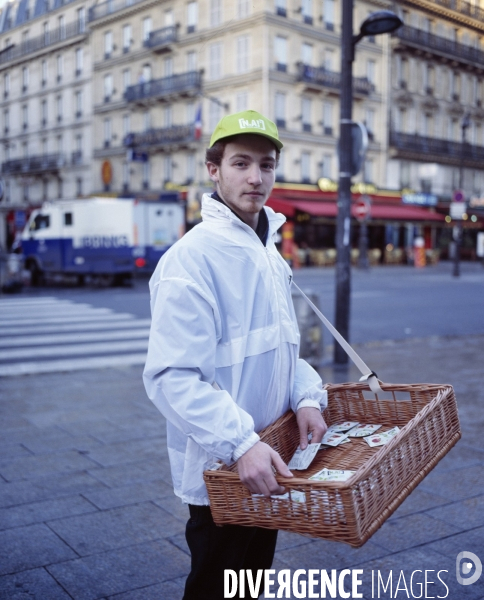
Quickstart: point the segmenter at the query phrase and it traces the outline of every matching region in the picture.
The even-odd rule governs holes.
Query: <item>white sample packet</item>
[[[308,444],[305,450],[301,450],[299,446],[288,464],[288,468],[292,470],[303,470],[307,469],[313,460],[317,453],[320,447],[321,443],[317,443],[313,444]]]
[[[342,423],[334,424],[328,427],[327,433],[330,432],[337,433],[346,432],[355,427],[359,425],[359,422],[355,422],[347,421]]]
[[[380,446],[384,445],[390,441],[400,430],[397,426],[387,431],[377,434],[373,434],[363,438],[367,442],[370,447]]]
[[[282,500],[288,500],[290,495],[291,500],[296,503],[306,503],[306,497],[305,493],[295,490],[289,490],[291,491],[284,494],[278,495],[275,494],[270,496],[271,499]],[[252,494],[253,497],[263,497],[263,494]]]
[[[309,478],[310,480],[321,481],[345,481],[351,477],[356,471],[350,470],[341,470],[329,469],[325,468],[320,471]]]
[[[360,424],[347,432],[347,437],[365,437],[372,434],[379,429],[383,425],[379,424]]]
[[[347,438],[347,434],[334,432],[326,432],[322,439],[321,443],[324,444],[335,447],[341,443]]]

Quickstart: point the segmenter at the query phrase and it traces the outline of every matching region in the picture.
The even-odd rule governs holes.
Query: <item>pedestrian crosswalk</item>
[[[138,318],[128,313],[118,313],[108,308],[96,308],[89,304],[53,297],[25,298],[0,298],[0,376],[10,376],[98,368],[144,364],[147,350],[150,320]]]

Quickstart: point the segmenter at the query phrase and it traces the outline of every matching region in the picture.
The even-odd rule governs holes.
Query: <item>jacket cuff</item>
[[[319,401],[317,400],[307,399],[303,399],[298,403],[296,411],[302,408],[309,407],[315,408],[319,410],[321,410],[321,406]]]
[[[233,455],[233,460],[236,461],[261,439],[256,432],[252,432],[250,436],[246,439],[234,450]]]

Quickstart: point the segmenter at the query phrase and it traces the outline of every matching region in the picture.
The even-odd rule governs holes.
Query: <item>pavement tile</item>
[[[459,470],[457,474],[452,471],[440,472],[433,470],[420,485],[422,490],[436,493],[443,497],[453,501],[484,494],[484,465],[477,465]]]
[[[161,479],[172,486],[172,479],[169,465],[166,460],[156,459],[144,460],[136,463],[124,464],[109,467],[90,469],[89,473],[94,477],[108,486],[113,488],[136,483],[152,481]]]
[[[191,556],[189,548],[186,540],[185,533],[185,529],[183,529],[183,532],[177,534],[166,539],[171,543],[178,548],[183,552],[189,556]]]
[[[92,600],[103,598],[157,584],[182,576],[186,577],[190,569],[190,561],[189,557],[165,540],[161,540],[123,548],[49,566],[48,570],[75,600]]]
[[[108,600],[181,600],[184,592],[184,578],[183,583],[178,579],[174,581],[169,581],[135,590],[125,593],[117,594],[113,596],[109,596]]]
[[[63,422],[59,427],[63,430],[72,435],[90,435],[103,442],[102,436],[105,435],[119,433],[119,428],[101,414],[95,419],[92,418],[88,419],[78,419],[71,422]]]
[[[31,524],[44,522],[52,519],[56,519],[96,511],[96,507],[87,500],[78,495],[63,498],[25,504],[0,509],[0,530],[23,526]]]
[[[60,453],[39,455],[4,460],[0,462],[0,474],[8,481],[12,481],[26,479],[54,473],[70,471],[82,471],[93,467],[93,462],[77,451],[65,451]]]
[[[23,445],[36,455],[56,452],[64,450],[76,450],[80,452],[88,454],[91,450],[103,445],[98,440],[88,435],[71,436],[62,432],[62,435],[57,436],[56,438],[44,439],[40,438],[27,440],[23,442]]]
[[[387,520],[380,529],[376,532],[371,541],[393,552],[395,552],[424,544],[443,537],[457,533],[464,528],[454,526],[440,521],[429,516],[425,513],[407,515],[397,519]]]
[[[0,577],[0,600],[71,600],[71,596],[68,595],[54,579],[53,577],[42,568],[38,568]]]
[[[458,553],[464,550],[472,552],[481,558],[481,560],[484,564],[484,527],[480,527],[472,530],[461,533],[432,542],[426,546],[448,557],[455,559]]]
[[[128,441],[143,440],[154,438],[166,439],[166,427],[164,423],[155,422],[151,421],[149,424],[136,422],[132,423],[130,427],[114,428],[111,430],[97,432],[93,434],[95,438],[104,444],[124,443]]]
[[[477,465],[484,465],[484,452],[465,444],[462,438],[438,464],[435,469],[436,472],[443,472],[449,470],[466,468],[467,467]]]
[[[179,533],[183,527],[181,523],[159,507],[149,502],[135,505],[66,518],[49,522],[49,527],[54,531],[81,556],[107,551],[126,546],[168,537]]]
[[[313,543],[314,540],[308,537],[304,536],[291,532],[283,531],[279,531],[277,541],[276,552],[290,548]]]
[[[4,483],[0,483],[0,507],[8,507],[26,503],[37,502],[71,495],[92,490],[97,490],[106,489],[106,486],[95,478],[87,473],[79,473],[75,472],[67,475],[62,474],[58,474],[47,477],[41,477],[27,481],[20,481]]]
[[[74,551],[70,548],[43,523],[20,528],[11,529],[0,532],[0,575],[13,573],[71,559],[77,556]]]
[[[361,563],[386,554],[386,550],[369,541],[361,548],[356,549],[342,543],[323,540],[313,540],[308,544],[304,544],[281,550],[276,550],[276,555],[278,559],[286,565],[286,568],[297,569],[324,569],[328,570],[352,567]]]
[[[484,526],[484,495],[471,498],[436,508],[428,511],[427,514],[435,518],[465,530]]]
[[[152,438],[150,439],[132,440],[130,441],[107,445],[93,449],[89,452],[89,457],[101,465],[105,467],[138,462],[142,460],[158,459],[167,456],[166,441],[160,438]]]
[[[188,505],[183,503],[180,498],[174,495],[172,486],[170,484],[169,488],[171,493],[164,496],[163,498],[155,499],[154,503],[161,507],[168,512],[181,521],[185,524],[189,518],[189,512]]]
[[[14,443],[10,444],[0,445],[0,461],[6,459],[28,456],[32,456],[32,452],[25,447],[19,443]]]
[[[96,506],[100,509],[106,509],[118,507],[150,500],[154,500],[161,498],[159,505],[166,510],[165,501],[164,496],[173,495],[172,487],[162,480],[146,482],[93,492],[88,493],[84,496]]]
[[[390,519],[398,518],[410,514],[422,512],[443,504],[447,504],[449,500],[435,494],[424,491],[417,487],[404,501],[391,516]]]

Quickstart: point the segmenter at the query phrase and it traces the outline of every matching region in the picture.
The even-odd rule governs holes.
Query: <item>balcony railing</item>
[[[189,71],[189,72],[153,80],[128,87],[124,95],[126,102],[133,102],[176,94],[187,94],[191,92],[196,93],[201,89],[202,75],[200,71]]]
[[[187,143],[195,141],[195,128],[193,124],[188,125],[175,125],[170,127],[162,128],[150,129],[144,132],[130,133],[124,137],[123,144],[128,147],[134,148],[158,146]]]
[[[177,43],[178,31],[178,25],[174,25],[150,32],[149,37],[144,42],[144,46],[154,50],[160,51],[166,49],[173,43]]]
[[[97,4],[89,9],[89,21],[93,21],[97,19],[108,15],[121,10],[128,7],[136,4],[144,0],[107,0],[107,1]]]
[[[455,41],[409,26],[403,26],[396,31],[394,35],[404,42],[416,46],[423,47],[434,51],[438,54],[442,54],[457,60],[461,59],[473,63],[484,64],[484,52],[477,48],[459,43]]]
[[[443,139],[433,138],[412,134],[390,131],[390,145],[403,153],[416,156],[420,155],[428,161],[432,157],[435,162],[459,165],[462,160],[465,163],[475,163],[484,161],[484,147],[471,144],[452,141]]]
[[[327,87],[340,90],[341,85],[341,73],[328,70],[323,67],[314,67],[301,63],[297,63],[298,74],[297,77],[298,81],[314,84],[323,87]],[[354,93],[368,95],[374,90],[374,85],[365,77],[353,77],[353,89]]]
[[[61,152],[55,154],[51,154],[32,156],[18,159],[8,160],[2,164],[2,173],[7,174],[40,173],[48,171],[55,172],[66,165],[66,161],[64,156]]]
[[[0,53],[0,65],[9,61],[29,54],[87,32],[86,25],[81,21],[77,21],[35,37],[26,40],[17,45],[12,45]]]
[[[484,20],[484,10],[478,6],[470,3],[465,0],[431,0],[432,3],[438,6],[452,10],[461,14],[462,15],[468,16],[477,20],[482,21]]]

